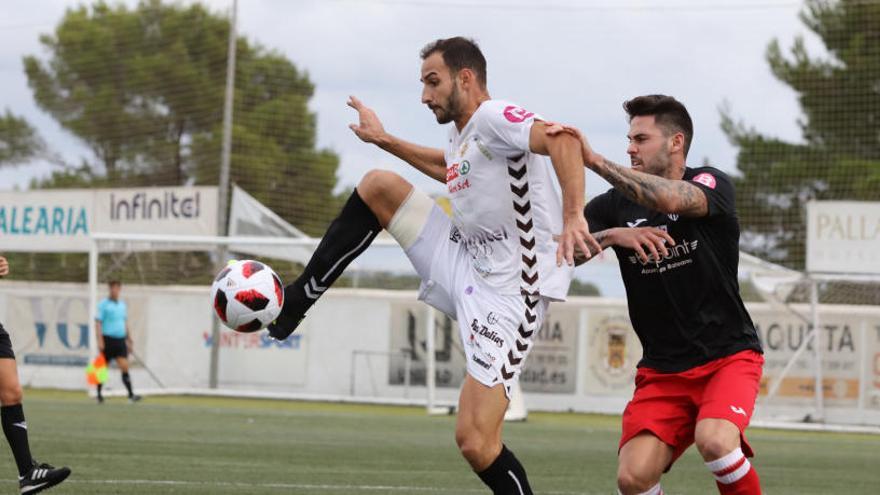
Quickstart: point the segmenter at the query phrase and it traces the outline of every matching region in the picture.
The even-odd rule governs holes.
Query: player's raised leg
[[[27,425],[22,406],[22,392],[19,381],[15,359],[2,356],[0,360],[0,417],[3,431],[14,457],[19,475],[20,493],[25,494],[37,493],[60,483],[70,475],[69,467],[56,468],[50,465],[37,463],[32,457],[29,444]],[[5,337],[6,332],[0,329]]]
[[[660,484],[660,478],[664,471],[671,463],[673,459],[673,448],[648,431],[644,431],[626,442],[620,449],[617,481],[619,493],[623,495],[662,495],[663,491]]]
[[[269,326],[269,332],[275,339],[285,339],[293,332],[308,310],[336,280],[350,263],[368,248],[379,232],[390,223],[391,219],[409,195],[413,188],[411,184],[395,173],[383,170],[372,170],[364,176],[326,232],[301,275],[291,284],[285,288],[285,304],[276,322]]]
[[[507,408],[508,402],[502,383],[489,388],[467,374],[462,388],[459,400],[459,409],[456,430],[456,441],[462,454],[483,482],[490,487],[495,495],[528,495],[532,493],[524,468],[515,456],[502,442],[502,431],[504,414]]]

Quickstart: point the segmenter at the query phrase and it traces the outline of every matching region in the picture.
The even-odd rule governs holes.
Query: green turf
[[[149,397],[135,406],[115,398],[100,407],[80,393],[27,390],[25,404],[33,451],[39,459],[73,467],[71,480],[50,493],[64,494],[122,493],[127,494],[193,493],[198,494],[384,494],[429,493],[446,494],[488,493],[456,452],[452,417],[427,417],[421,409],[189,397]],[[506,441],[524,463],[536,494],[615,494],[616,447],[619,433],[619,417],[532,413],[527,423],[506,425]],[[880,492],[880,436],[786,432],[750,429],[750,438],[759,456],[755,460],[767,494],[875,494]],[[692,448],[663,479],[664,488],[671,494],[714,494],[714,483]],[[0,482],[0,493],[14,493],[14,466],[10,453],[0,454],[0,472],[8,473],[9,482]]]

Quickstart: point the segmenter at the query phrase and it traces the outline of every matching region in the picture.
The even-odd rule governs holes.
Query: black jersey
[[[676,242],[667,256],[657,260],[649,253],[649,262],[643,262],[633,250],[614,246],[627,294],[630,319],[643,347],[643,358],[638,365],[668,372],[679,372],[748,349],[762,352],[756,330],[739,294],[738,273],[740,228],[735,211],[734,188],[729,178],[720,170],[710,167],[686,168],[684,178],[704,191],[708,201],[708,215],[700,218],[689,218],[675,214],[664,214],[639,205],[613,189],[593,199],[585,208],[585,214],[592,232],[618,227],[656,227],[666,230]]]

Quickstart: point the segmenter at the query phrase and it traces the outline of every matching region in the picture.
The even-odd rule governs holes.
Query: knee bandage
[[[387,230],[397,241],[404,250],[409,249],[417,240],[434,206],[434,201],[425,194],[413,188],[413,189],[397,210],[388,225]]]

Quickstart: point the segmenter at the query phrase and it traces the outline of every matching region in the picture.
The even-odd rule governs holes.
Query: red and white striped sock
[[[722,495],[760,495],[761,491],[759,478],[755,470],[743,453],[740,447],[719,459],[705,463],[707,467],[714,475],[719,491]]]

